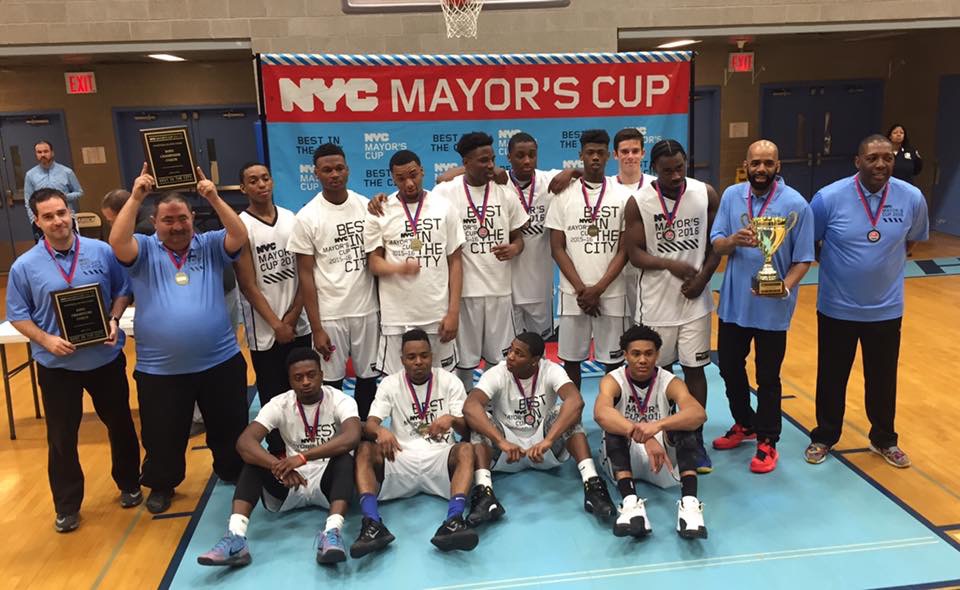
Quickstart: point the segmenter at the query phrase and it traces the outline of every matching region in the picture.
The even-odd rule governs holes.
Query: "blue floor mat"
[[[197,566],[196,556],[210,548],[225,531],[233,488],[218,482],[193,519],[162,587],[254,589],[335,585],[347,589],[459,589],[552,587],[610,589],[639,584],[679,588],[878,588],[960,580],[960,552],[956,543],[933,529],[834,456],[818,467],[805,464],[801,454],[809,440],[801,430],[785,420],[778,469],[770,475],[754,475],[747,470],[754,444],[723,452],[711,451],[715,472],[700,478],[699,495],[704,503],[709,540],[683,541],[675,534],[677,489],[665,491],[638,483],[639,494],[646,498],[654,535],[640,542],[616,537],[583,511],[581,482],[575,466],[570,462],[553,471],[495,475],[495,488],[508,512],[504,520],[480,529],[481,543],[473,552],[442,554],[428,542],[446,513],[446,501],[427,496],[382,503],[381,514],[397,540],[384,552],[328,568],[315,564],[313,538],[326,519],[325,510],[311,509],[273,515],[257,507],[248,531],[253,563],[245,568],[230,570]],[[711,391],[706,440],[721,435],[731,421],[716,366],[706,367]],[[590,417],[599,379],[585,378],[586,428],[594,451],[599,443],[599,430]],[[359,532],[359,516],[354,510],[347,518],[344,534],[348,546]]]

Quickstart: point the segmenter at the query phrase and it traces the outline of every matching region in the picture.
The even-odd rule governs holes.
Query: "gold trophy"
[[[787,234],[797,224],[798,216],[795,211],[791,211],[787,217],[754,217],[750,219],[746,213],[741,218],[744,225],[751,227],[756,237],[758,248],[764,256],[764,262],[758,273],[752,277],[752,289],[758,296],[783,297],[787,292],[783,281],[772,264],[772,258],[783,242]]]

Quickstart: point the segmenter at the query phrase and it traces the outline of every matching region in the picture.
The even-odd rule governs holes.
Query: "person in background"
[[[913,178],[921,173],[923,166],[923,162],[918,150],[914,149],[911,145],[906,131],[904,126],[900,124],[893,124],[888,131],[887,136],[893,145],[895,153],[895,160],[894,164],[893,177],[907,182],[914,183]]]
[[[27,171],[24,179],[23,192],[25,199],[29,199],[38,189],[50,188],[60,191],[65,195],[69,208],[73,213],[77,212],[78,203],[83,194],[83,190],[73,170],[66,166],[55,161],[54,147],[49,140],[40,140],[35,145],[35,155],[38,165]],[[36,217],[29,206],[26,209],[35,241],[39,241],[43,236],[43,232],[36,223]]]

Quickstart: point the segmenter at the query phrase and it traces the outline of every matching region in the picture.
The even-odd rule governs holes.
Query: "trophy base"
[[[752,288],[755,293],[760,296],[775,297],[783,297],[787,292],[782,279],[759,279],[756,277],[752,277]]]

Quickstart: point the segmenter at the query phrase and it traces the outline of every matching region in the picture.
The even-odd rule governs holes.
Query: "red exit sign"
[[[97,91],[96,81],[94,72],[66,72],[65,77],[66,91],[68,95],[83,94],[95,94]]]
[[[728,71],[732,73],[737,73],[754,72],[754,52],[736,52],[728,54]]]

